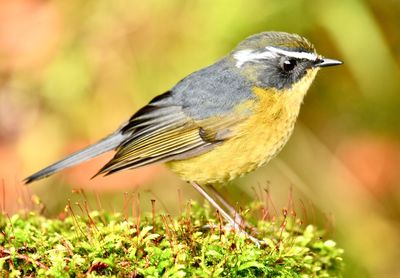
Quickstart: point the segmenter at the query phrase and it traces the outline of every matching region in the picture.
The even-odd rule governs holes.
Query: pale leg
[[[239,223],[235,222],[235,220],[224,210],[222,208],[202,187],[197,183],[190,180],[190,184],[208,201],[209,201],[212,206],[219,211],[219,212],[227,222],[231,225],[233,229],[240,233],[243,233],[259,247],[260,247],[260,241],[257,239],[253,237],[246,232],[240,227]]]
[[[235,222],[240,224],[242,226],[249,226],[236,210],[233,206],[228,203],[220,193],[216,190],[214,186],[210,185],[207,185],[207,187],[211,190],[214,195],[230,213],[230,214],[234,216]]]

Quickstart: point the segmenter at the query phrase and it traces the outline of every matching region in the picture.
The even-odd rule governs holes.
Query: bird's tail
[[[82,150],[78,151],[63,159],[33,174],[28,177],[23,181],[27,184],[49,176],[59,171],[64,169],[86,161],[106,152],[113,150],[125,140],[127,136],[126,134],[122,134],[118,129],[118,131],[110,135],[94,144],[89,146]]]

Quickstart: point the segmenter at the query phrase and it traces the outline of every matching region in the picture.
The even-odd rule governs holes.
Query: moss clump
[[[335,241],[321,239],[322,232],[311,225],[303,226],[296,219],[288,217],[277,218],[273,221],[258,221],[256,227],[258,232],[256,236],[267,243],[259,249],[250,240],[227,229],[223,229],[212,210],[193,204],[181,215],[175,218],[160,214],[147,216],[140,220],[130,218],[126,219],[123,215],[94,211],[77,215],[69,207],[67,216],[63,219],[49,219],[35,213],[16,214],[10,217],[0,216],[0,276],[21,277],[31,275],[35,276],[72,277],[86,275],[93,277],[104,275],[139,277],[240,277],[339,277],[343,266],[341,255],[343,251],[335,246]]]

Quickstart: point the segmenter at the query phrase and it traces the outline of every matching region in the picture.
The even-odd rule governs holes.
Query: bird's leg
[[[260,247],[260,241],[254,237],[253,237],[241,228],[239,223],[235,222],[235,220],[224,210],[222,208],[202,187],[197,183],[190,180],[190,184],[208,201],[209,201],[212,206],[219,211],[219,212],[225,219],[233,228],[235,230],[240,233],[244,234],[251,240],[259,247]]]
[[[190,183],[214,208],[218,210],[223,217],[235,230],[240,228],[238,224],[212,197],[197,183],[192,181]]]
[[[214,195],[223,206],[228,210],[230,214],[234,216],[234,221],[243,227],[249,226],[248,225],[248,224],[241,216],[232,205],[228,203],[222,195],[217,191],[213,185],[209,184],[206,186],[211,190]]]

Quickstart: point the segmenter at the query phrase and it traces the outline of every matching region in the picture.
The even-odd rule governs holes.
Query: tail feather
[[[119,132],[114,133],[92,145],[69,156],[39,171],[31,175],[24,180],[25,184],[27,184],[49,176],[59,171],[83,162],[93,158],[99,155],[112,150],[119,146],[127,137],[127,134],[123,134]]]

